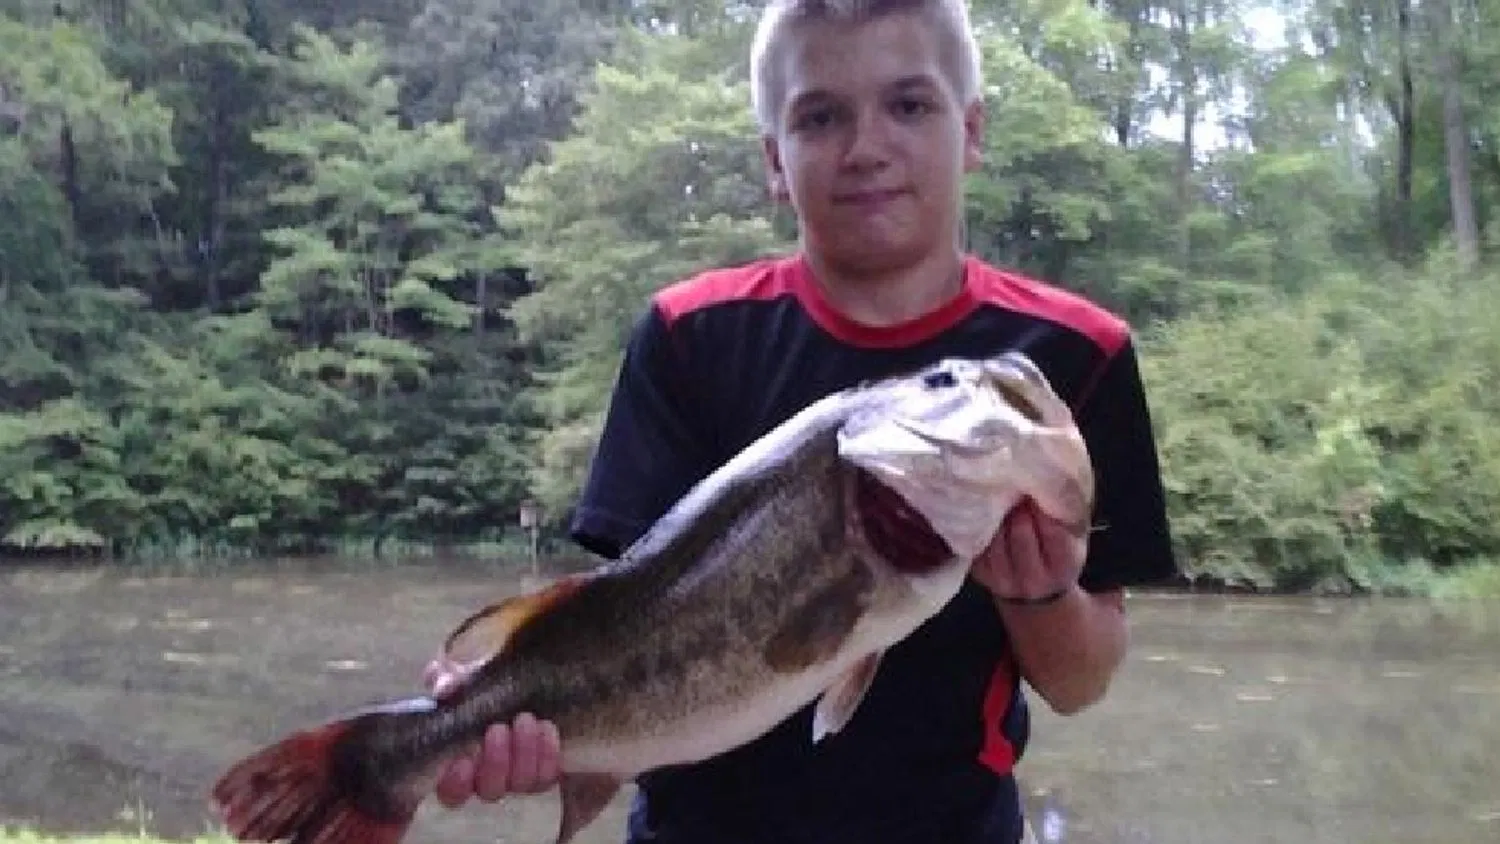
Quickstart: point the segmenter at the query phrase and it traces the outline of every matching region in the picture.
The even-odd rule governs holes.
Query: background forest
[[[118,556],[306,552],[385,544],[507,542],[523,498],[537,498],[551,527],[565,519],[588,459],[625,332],[651,290],[697,268],[747,259],[789,245],[789,221],[766,200],[744,82],[749,4],[687,0],[0,0],[0,545],[13,554],[98,549]],[[971,182],[970,230],[976,252],[1094,297],[1128,315],[1141,333],[1179,546],[1194,575],[1281,589],[1500,589],[1500,276],[1490,259],[1500,231],[1500,5],[1494,0],[1293,0],[1275,5],[1225,0],[974,0],[988,71],[989,163]]]

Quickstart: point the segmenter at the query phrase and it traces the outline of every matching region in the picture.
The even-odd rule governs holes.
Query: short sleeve
[[[692,392],[694,382],[685,355],[675,342],[659,308],[654,304],[638,318],[630,335],[582,493],[573,513],[569,534],[581,547],[607,558],[616,558],[699,480],[712,470],[710,440],[703,434],[706,424],[693,408],[700,403]]]
[[[1106,363],[1077,415],[1077,423],[1090,451],[1096,475],[1096,503],[1089,551],[1080,583],[1086,590],[1095,591],[1159,583],[1175,577],[1178,573],[1165,503],[1165,497],[1153,427],[1133,341],[1128,340]]]

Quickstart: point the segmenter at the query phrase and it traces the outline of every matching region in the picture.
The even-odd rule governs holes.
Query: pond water
[[[1500,604],[1224,597],[1133,596],[1132,653],[1106,702],[1081,715],[1060,719],[1037,703],[1033,745],[1019,768],[1031,816],[1045,844],[1307,844],[1492,844],[1500,839]],[[227,762],[286,730],[358,703],[407,693],[442,634],[475,606],[526,585],[518,570],[455,561],[399,566],[336,563],[269,565],[176,576],[87,569],[0,567],[0,824],[32,824],[59,831],[145,828],[169,836],[191,836],[208,828],[203,789]],[[410,840],[438,844],[480,841],[551,842],[557,818],[555,798],[544,796],[457,811],[426,810]],[[624,796],[578,843],[618,842]]]

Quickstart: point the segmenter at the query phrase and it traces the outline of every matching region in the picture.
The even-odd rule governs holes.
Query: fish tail
[[[391,713],[359,715],[298,732],[235,763],[217,782],[212,791],[213,802],[224,825],[235,840],[261,842],[286,841],[295,844],[397,844],[407,833],[423,796],[407,788],[398,780],[383,776],[369,763],[364,746],[370,719],[400,717]]]

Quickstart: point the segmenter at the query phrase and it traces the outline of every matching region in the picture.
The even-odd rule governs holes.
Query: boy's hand
[[[436,797],[447,808],[457,808],[472,798],[493,803],[512,793],[535,794],[548,790],[557,783],[560,775],[560,737],[554,724],[537,719],[529,713],[521,713],[511,725],[495,724],[487,730],[479,753],[453,760],[442,773],[436,786]],[[438,657],[429,663],[423,675],[424,684],[435,697],[442,698],[458,687],[463,674],[462,668]]]
[[[1064,595],[1076,584],[1083,570],[1088,544],[1088,529],[1070,526],[1048,516],[1031,499],[1026,499],[1008,514],[994,540],[973,564],[972,575],[1002,602],[1026,604],[1047,603]]]

